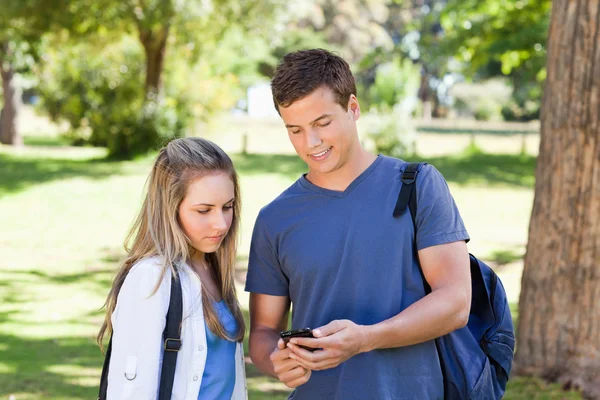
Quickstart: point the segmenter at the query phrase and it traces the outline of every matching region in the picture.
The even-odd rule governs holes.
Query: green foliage
[[[294,24],[289,24],[286,28],[286,32],[280,35],[276,35],[272,40],[270,47],[270,52],[269,56],[265,57],[260,61],[259,70],[262,75],[269,78],[273,76],[276,66],[283,58],[287,54],[295,51],[316,48],[327,48],[332,51],[331,47],[325,39],[323,32],[319,32],[312,29],[295,27]]]
[[[375,80],[373,84],[368,88],[367,95],[367,103],[373,106],[378,107],[386,106],[390,108],[399,103],[405,98],[415,93],[418,89],[420,76],[418,67],[410,59],[402,59],[396,55],[391,61],[380,64],[376,67]]]
[[[374,152],[400,158],[411,152],[414,147],[414,143],[416,139],[416,134],[414,128],[411,123],[409,114],[398,105],[391,109],[388,107],[374,108],[370,110],[368,115],[365,116],[363,122],[366,126],[367,137],[373,142]]]
[[[511,121],[526,122],[540,118],[540,103],[536,101],[532,100],[526,100],[520,104],[515,99],[511,99],[507,104],[503,106],[501,112],[502,116],[505,121]]]
[[[133,38],[127,37],[120,42],[106,47],[98,54],[91,54],[91,49],[84,44],[74,45],[48,56],[49,60],[39,88],[44,107],[54,119],[64,118],[70,123],[72,130],[69,135],[70,142],[81,145],[85,144],[108,147],[110,156],[122,158],[132,157],[158,147],[168,140],[183,135],[190,116],[189,107],[184,98],[169,95],[169,91],[159,97],[151,93],[147,96],[143,84],[143,74],[144,60],[139,44]]]
[[[475,110],[474,116],[476,120],[481,121],[489,121],[492,117],[494,113],[494,111],[492,107],[488,104],[483,103],[478,106]]]
[[[494,0],[450,0],[442,13],[441,22],[444,29],[444,47],[460,60],[466,63],[465,68],[473,73],[480,72],[492,62],[499,62],[503,75],[508,75],[515,69],[522,67],[536,75],[545,65],[546,52],[545,47],[551,4],[551,0],[509,0],[501,2]]]
[[[499,75],[509,76],[514,90],[513,97],[523,121],[533,117],[537,114],[523,111],[527,102],[534,102],[539,106],[541,100],[542,84],[545,79],[546,51],[545,46],[550,16],[551,0],[509,0],[501,2],[494,0],[450,0],[442,13],[441,22],[444,29],[443,50],[454,56],[462,64],[461,68],[466,74],[476,78],[486,78]]]

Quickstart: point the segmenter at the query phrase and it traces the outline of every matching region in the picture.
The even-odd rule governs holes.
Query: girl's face
[[[191,245],[200,253],[211,253],[217,250],[228,232],[233,220],[234,186],[233,182],[226,172],[216,172],[194,179],[189,185],[185,196],[179,207],[179,218],[182,229],[191,241]]]

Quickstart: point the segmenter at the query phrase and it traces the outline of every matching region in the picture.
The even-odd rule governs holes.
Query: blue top
[[[200,389],[198,397],[199,400],[230,400],[235,386],[235,372],[236,342],[226,340],[214,335],[206,324],[207,352],[207,358]],[[233,335],[238,330],[237,322],[231,313],[223,299],[222,301],[212,303],[215,310],[218,313],[219,319],[227,332]]]
[[[401,174],[408,164],[398,159],[380,156],[342,192],[325,189],[312,184],[303,176],[259,213],[253,232],[246,286],[247,291],[279,296],[288,296],[293,303],[292,328],[318,327],[337,319],[349,319],[358,324],[375,324],[395,316],[425,295],[419,267],[413,253],[414,228],[409,210],[397,219],[392,216],[401,186]],[[428,341],[417,345],[373,351],[355,356],[333,369],[313,372],[310,380],[295,390],[290,397],[295,400],[316,399],[441,399],[443,395],[443,381],[434,341]],[[468,235],[443,176],[432,165],[423,165],[417,176],[417,194],[419,203],[417,219],[418,233],[416,239],[418,249],[456,241],[468,240]]]

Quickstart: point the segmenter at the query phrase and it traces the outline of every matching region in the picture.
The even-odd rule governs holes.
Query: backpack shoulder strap
[[[426,295],[431,292],[431,288],[425,278],[420,263],[416,242],[417,226],[416,222],[417,210],[417,200],[416,181],[417,175],[422,165],[427,163],[410,163],[402,174],[402,184],[396,205],[394,210],[393,217],[400,217],[406,210],[408,208],[411,214],[414,230],[413,251],[417,261],[424,286]]]
[[[103,366],[101,376],[100,386],[99,391],[98,400],[103,400],[107,399],[108,372],[111,354],[112,346],[112,333],[108,345],[106,352]]]
[[[182,293],[181,282],[177,273],[177,278],[172,277],[171,282],[170,301],[168,311],[166,317],[166,325],[163,332],[164,350],[159,393],[158,400],[170,400],[172,392],[177,358],[177,354],[181,347],[180,330],[182,319]],[[102,371],[99,391],[98,400],[107,400],[108,374],[112,348],[112,334],[106,352]]]
[[[172,276],[171,283],[170,301],[166,319],[166,325],[163,332],[164,348],[163,361],[160,382],[158,400],[169,400],[171,399],[178,352],[181,347],[180,329],[182,321],[182,291],[180,278],[178,272],[176,276]]]
[[[421,166],[426,163],[410,163],[403,172],[401,177],[402,185],[395,208],[392,216],[396,218],[403,214],[408,206],[410,210],[415,228],[416,233],[416,214],[417,208],[415,184],[417,176]]]

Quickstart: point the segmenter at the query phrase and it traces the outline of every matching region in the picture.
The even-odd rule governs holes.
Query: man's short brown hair
[[[287,107],[318,89],[322,87],[326,87],[333,91],[337,102],[345,109],[352,94],[356,95],[356,84],[347,62],[340,57],[324,49],[313,49],[309,50],[303,50],[287,54],[277,68],[271,83],[273,97],[275,108],[279,113],[279,107]]]

